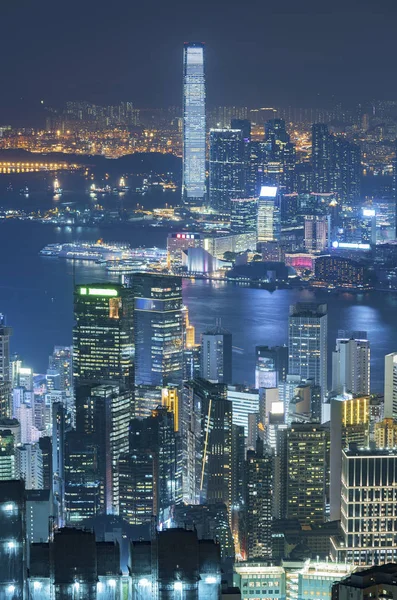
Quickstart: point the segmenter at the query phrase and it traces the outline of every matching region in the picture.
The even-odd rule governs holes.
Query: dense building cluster
[[[395,198],[361,201],[363,159],[359,145],[320,122],[311,129],[311,160],[297,160],[302,151],[282,117],[234,109],[205,113],[204,44],[185,44],[183,70],[183,169],[180,217],[190,226],[167,235],[167,264],[132,272],[119,283],[99,282],[74,285],[73,345],[54,347],[45,375],[38,375],[10,350],[12,329],[0,313],[0,599],[61,599],[206,600],[316,600],[397,596],[397,372],[397,352],[385,356],[384,396],[372,394],[370,374],[371,342],[366,331],[340,331],[330,336],[327,303],[296,302],[290,306],[284,344],[276,346],[270,338],[253,348],[252,387],[233,379],[233,334],[218,320],[197,339],[182,294],[182,276],[215,274],[235,280],[279,284],[298,277],[318,287],[364,290],[373,284],[371,269],[377,261],[390,270],[396,269],[396,246],[376,243],[395,240]],[[141,115],[129,102],[109,109],[69,102],[65,111],[70,121],[105,125],[137,127]],[[262,137],[248,116],[262,121]]]

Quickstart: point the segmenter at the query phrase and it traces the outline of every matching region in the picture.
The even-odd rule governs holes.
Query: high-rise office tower
[[[361,178],[362,174],[361,155],[361,151],[359,146],[350,142],[343,138],[333,137],[333,144],[335,165],[334,170],[334,181],[331,191],[337,192],[343,204],[354,207],[359,203],[361,195]]]
[[[312,157],[313,179],[313,191],[319,193],[327,193],[331,191],[332,187],[332,176],[334,161],[332,139],[328,129],[328,126],[322,123],[317,123],[312,125]]]
[[[5,480],[15,479],[15,439],[11,430],[3,427],[0,430],[0,481]]]
[[[24,480],[26,489],[43,489],[43,463],[41,450],[38,444],[21,444],[15,447],[15,470],[16,478]]]
[[[245,156],[245,149],[242,131],[229,129],[214,129],[210,131],[209,178],[209,196],[210,206],[215,210],[222,213],[230,214],[231,206],[231,199],[236,198],[242,198],[246,195],[245,184],[246,167]]]
[[[344,394],[331,398],[330,404],[330,508],[331,520],[339,520],[341,507],[341,491],[342,457],[341,452],[342,448],[348,447],[350,443],[355,443],[361,447],[366,447],[369,442],[370,401],[369,396],[354,397],[353,399],[352,394]]]
[[[230,124],[231,130],[240,130],[242,131],[244,147],[244,168],[245,172],[244,176],[245,186],[245,196],[249,197],[251,193],[250,182],[250,166],[251,144],[251,121],[247,119],[239,118],[232,118]]]
[[[262,440],[257,440],[256,452],[248,451],[247,455],[245,481],[245,510],[246,538],[246,551],[247,559],[266,559],[272,557],[272,527],[274,484],[273,480],[274,474],[274,456],[272,450],[268,448],[264,448]]]
[[[322,398],[324,398],[327,392],[327,304],[298,303],[290,307],[289,326],[289,364],[288,371],[289,375],[299,375],[303,378],[313,380],[313,382],[321,387]]]
[[[230,225],[231,231],[238,233],[244,233],[250,231],[255,231],[257,226],[257,222],[258,198],[241,198],[239,199],[231,199],[230,203],[231,209],[231,214]]]
[[[255,386],[257,389],[262,388],[274,388],[284,381],[287,375],[288,369],[288,346],[277,346],[273,347],[265,346],[256,346],[255,351],[256,356],[255,377]]]
[[[65,516],[64,511],[65,507],[64,504],[65,470],[64,472],[65,464],[64,456],[65,448],[65,424],[66,416],[65,409],[62,403],[55,402],[52,407],[52,480],[51,485],[54,508],[55,519],[58,526],[63,526]]]
[[[139,457],[140,463],[134,467],[133,477],[140,477],[143,469],[149,470],[150,462],[141,462],[144,453],[152,456],[153,470],[153,502],[154,514],[162,518],[167,510],[174,504],[181,500],[181,478],[179,456],[179,444],[174,427],[174,414],[163,407],[159,406],[152,412],[151,416],[144,419],[133,419],[130,424],[129,441],[129,447],[130,461],[133,454]],[[148,509],[147,504],[148,498],[146,489],[142,499],[146,498],[146,512]],[[125,495],[122,500],[127,505]],[[139,495],[140,489],[134,492]],[[123,466],[123,473],[125,477],[125,470]],[[132,511],[131,504],[128,510]],[[125,490],[125,480],[123,484]]]
[[[258,197],[260,192],[261,187],[265,184],[266,172],[266,158],[267,154],[266,149],[266,143],[263,141],[251,141],[250,144],[249,170],[249,177],[247,184],[248,196],[254,197]]]
[[[119,476],[119,513],[121,517],[131,525],[139,525],[151,522],[153,516],[157,512],[155,488],[156,483],[154,480],[155,472],[155,458],[152,452],[147,449],[143,451],[135,450],[122,454],[119,459],[119,464],[118,468]]]
[[[397,352],[393,352],[385,356],[385,363],[384,406],[384,417],[389,418],[397,419]]]
[[[304,217],[304,242],[305,250],[310,253],[316,253],[325,251],[328,247],[330,242],[330,216],[314,215],[308,215]]]
[[[60,382],[60,390],[67,392],[72,388],[73,382],[72,350],[72,348],[68,346],[55,346],[53,354],[49,358],[49,369],[53,370],[59,374]]]
[[[12,329],[6,325],[5,316],[0,313],[0,418],[11,417],[11,378],[10,355],[10,338],[12,333]]]
[[[203,43],[185,43],[183,54],[183,169],[182,198],[187,205],[200,205],[204,203],[206,190],[206,128],[205,103],[204,47]]]
[[[363,565],[394,563],[397,559],[397,517],[395,509],[397,500],[397,449],[389,449],[359,448],[353,445],[348,449],[342,449],[341,538],[331,538],[331,555],[333,559]]]
[[[214,383],[223,383],[228,384],[232,382],[232,334],[218,325],[214,328],[206,331],[202,336],[201,362],[202,366],[201,373],[202,377]]]
[[[339,395],[345,392],[349,392],[355,395],[368,395],[370,392],[370,344],[367,338],[367,332],[348,332],[340,331],[338,339],[336,341],[336,348],[332,355],[332,391]]]
[[[230,508],[232,499],[232,464],[233,460],[232,451],[232,402],[226,399],[226,386],[199,380],[205,390],[202,406],[202,420],[204,445],[202,459],[202,482],[201,486],[202,500],[210,504],[221,502]]]
[[[6,325],[5,315],[0,314],[0,381],[8,382],[11,380],[10,363],[10,338],[12,333],[12,329]]]
[[[266,164],[265,173],[265,180],[268,185],[274,185],[279,186],[283,189],[284,193],[290,193],[294,191],[294,178],[296,159],[296,154],[295,145],[290,142],[290,137],[286,130],[285,121],[279,118],[270,120],[265,123]]]
[[[91,406],[93,417],[93,429],[92,434],[96,444],[98,455],[98,467],[103,493],[101,500],[106,514],[118,514],[119,502],[119,492],[118,463],[120,455],[128,450],[129,444],[129,422],[131,418],[132,396],[132,391],[122,391],[117,385],[100,385],[92,388],[90,395],[86,401]]]
[[[232,451],[231,474],[231,498],[232,510],[238,511],[244,504],[245,459],[245,428],[241,425],[237,425],[233,423],[232,426]]]
[[[205,397],[205,389],[201,386],[200,381],[194,380],[186,381],[183,386],[181,421],[182,468],[182,475],[183,501],[187,504],[200,504],[203,464],[202,459],[204,439],[203,435],[202,418],[202,402]]]
[[[260,192],[258,203],[257,222],[257,243],[269,241],[278,241],[280,237],[281,224],[280,217],[280,202],[278,194],[278,188],[274,186],[262,186]]]
[[[111,381],[131,388],[132,382],[133,341],[132,296],[132,291],[118,284],[93,284],[91,285],[76,285],[74,297],[74,309],[75,323],[73,333],[73,363],[75,386],[77,387],[86,383],[98,384],[104,381]]]
[[[86,435],[82,436],[80,433],[73,430],[66,433],[65,440],[65,506],[66,522],[70,527],[80,523],[86,519],[94,518],[101,510],[101,494],[102,490],[98,465],[98,447],[93,438]]]
[[[182,281],[180,277],[145,273],[140,273],[133,276],[132,287],[134,298],[135,375],[135,404],[136,416],[141,417],[149,416],[152,410],[161,405],[162,397],[162,389],[170,383],[181,387],[183,376],[183,322]]]
[[[309,525],[324,522],[327,496],[327,486],[329,462],[329,429],[322,425],[311,423],[304,424],[294,423],[287,432],[286,441],[286,516],[290,519],[297,519],[300,523]]]

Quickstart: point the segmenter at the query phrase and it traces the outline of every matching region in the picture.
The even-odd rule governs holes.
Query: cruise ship
[[[153,248],[131,248],[128,244],[113,242],[115,243],[106,243],[99,239],[97,242],[76,242],[48,244],[39,252],[41,256],[62,258],[76,260],[92,261],[107,264],[110,270],[118,270],[122,271],[124,266],[127,269],[132,266],[132,262],[136,262],[138,267],[142,268],[142,264],[157,263],[162,263],[166,261],[167,253],[165,249]],[[120,263],[121,268],[117,269],[117,263]]]

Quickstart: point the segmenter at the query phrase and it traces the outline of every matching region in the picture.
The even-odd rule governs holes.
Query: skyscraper
[[[321,387],[322,398],[324,398],[327,392],[327,304],[298,303],[290,307],[289,326],[289,366],[288,371],[289,375],[298,375],[305,379],[311,379],[317,385]]]
[[[201,352],[202,366],[201,376],[213,383],[224,383],[228,384],[232,382],[232,334],[218,325],[214,328],[206,331],[202,336],[202,350]]]
[[[280,236],[280,229],[281,225],[280,216],[280,209],[278,192],[278,188],[274,186],[263,186],[262,185],[258,202],[257,223],[257,243],[269,241],[278,241]]]
[[[330,404],[330,508],[331,520],[340,520],[341,500],[341,463],[342,459],[341,452],[342,448],[348,447],[350,443],[355,443],[361,447],[367,447],[369,440],[370,401],[369,396],[354,397],[353,399],[352,394],[344,394],[331,398]]]
[[[11,417],[11,406],[10,402],[11,398],[11,379],[10,356],[10,338],[12,333],[12,329],[6,325],[5,316],[0,313],[0,418]]]
[[[187,205],[202,205],[205,199],[206,183],[205,161],[206,155],[206,130],[205,105],[204,47],[203,43],[188,43],[184,44],[183,63],[183,171],[182,198]]]
[[[385,356],[385,375],[384,398],[384,416],[387,418],[392,418],[397,419],[397,352],[393,352]]]
[[[238,129],[234,130],[230,129],[211,129],[210,135],[209,176],[209,196],[210,206],[215,210],[222,213],[230,214],[231,206],[231,199],[236,198],[243,198],[245,195],[245,178],[246,172],[245,149],[242,131]]]
[[[258,389],[263,387],[266,388],[276,388],[281,382],[285,381],[288,370],[288,350],[287,346],[277,346],[273,347],[265,346],[256,346],[255,351],[256,356],[255,377],[255,387]]]
[[[131,387],[132,383],[133,341],[132,298],[132,290],[116,284],[94,284],[90,285],[76,285],[74,297],[74,308],[75,324],[73,332],[73,362],[75,387],[88,383],[97,385],[103,381],[116,383]]]
[[[182,385],[183,371],[183,322],[182,281],[180,277],[145,273],[140,273],[133,276],[132,287],[134,298],[135,375],[135,404],[136,416],[141,417],[149,416],[152,410],[161,405],[162,397],[162,389],[169,384]]]
[[[333,157],[332,138],[328,130],[328,126],[322,123],[317,123],[312,125],[312,157],[313,179],[313,191],[317,193],[326,193],[331,191],[331,186],[333,162]]]
[[[397,500],[397,449],[388,449],[360,448],[353,446],[348,449],[342,450],[341,528],[342,532],[341,538],[331,538],[331,555],[334,560],[344,560],[358,564],[366,565],[396,562],[397,556],[396,538],[397,534],[397,518],[395,508]]]
[[[312,423],[303,424],[293,423],[286,436],[287,478],[286,482],[287,502],[287,519],[298,519],[300,523],[309,525],[324,522],[327,491],[327,476],[329,461],[329,430],[324,426]]]
[[[231,199],[230,205],[231,209],[231,216],[230,225],[231,231],[238,233],[244,233],[248,231],[255,231],[257,226],[257,222],[258,198],[240,198],[238,199]]]
[[[248,451],[246,465],[245,490],[246,552],[248,559],[264,559],[272,557],[272,525],[274,484],[273,480],[274,468],[274,459],[273,452],[268,448],[264,449],[262,440],[257,440],[256,452]]]
[[[367,338],[366,332],[347,332],[341,331],[336,342],[336,348],[332,355],[332,391],[338,394],[345,392],[349,392],[355,395],[368,395],[370,392],[370,344]],[[347,333],[350,337],[345,337]]]
[[[330,241],[330,216],[310,215],[304,216],[304,242],[305,250],[310,253],[322,252],[328,248]]]

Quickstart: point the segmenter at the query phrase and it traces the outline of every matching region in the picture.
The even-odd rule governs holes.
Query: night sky
[[[181,103],[182,46],[184,41],[206,41],[208,105],[268,106],[273,104],[303,106],[328,106],[334,99],[348,102],[365,101],[372,98],[397,99],[397,1],[335,0],[271,0],[226,1],[222,0],[78,0],[3,0],[0,15],[1,30],[0,35],[1,68],[0,73],[0,121],[12,114],[29,111],[43,99],[47,105],[61,103],[67,99],[81,99],[101,103],[117,103],[122,100],[131,100],[139,107],[158,107]]]

